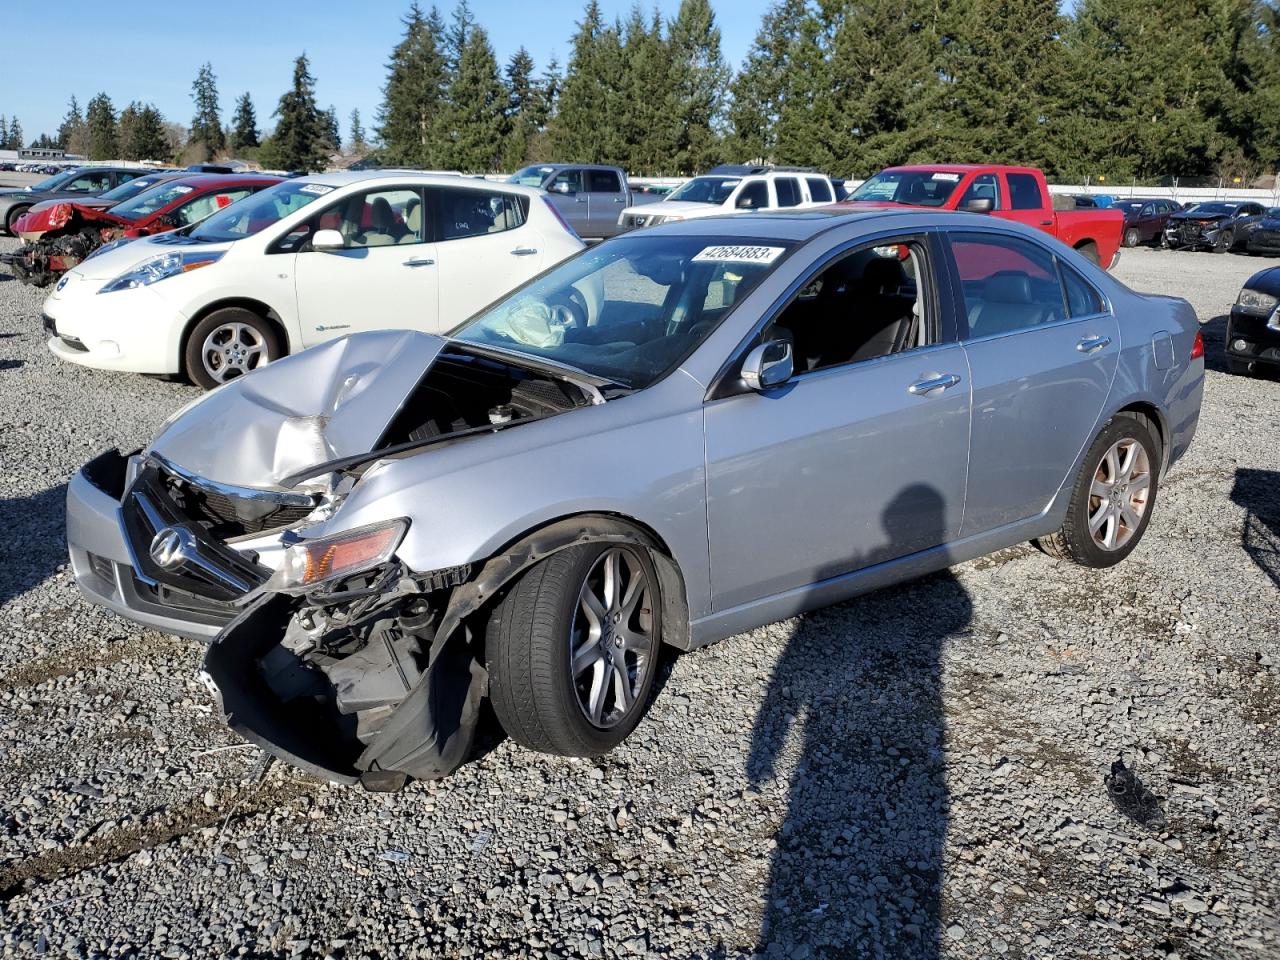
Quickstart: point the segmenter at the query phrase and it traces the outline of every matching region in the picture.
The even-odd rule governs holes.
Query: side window
[[[1017,237],[988,234],[958,234],[950,236],[950,244],[962,289],[970,338],[995,336],[1060,320],[1066,316],[1061,286],[1053,256],[1037,245]]]
[[[249,195],[253,191],[247,187],[202,196],[178,208],[172,213],[180,225],[185,226],[199,222],[219,210]]]
[[[798,179],[784,177],[775,179],[774,184],[777,197],[777,205],[781,208],[797,206],[801,201],[801,192]]]
[[[813,275],[772,322],[765,337],[791,341],[797,374],[890,355],[930,342],[930,326],[926,321],[925,243],[920,237],[911,237],[858,247]]]
[[[1039,210],[1045,207],[1037,179],[1032,174],[1020,173],[1007,173],[1007,179],[1010,195],[1010,208],[1014,210]]]
[[[1064,264],[1059,259],[1058,264],[1061,274],[1066,295],[1069,316],[1073,318],[1097,315],[1106,312],[1105,303],[1097,291],[1074,270]]]
[[[991,199],[993,209],[1000,209],[998,185],[996,174],[981,174],[976,177],[966,190],[958,203],[961,210],[970,200]]]
[[[579,169],[566,169],[557,174],[550,184],[548,189],[554,192],[573,193],[583,192],[582,171]]]
[[[806,178],[806,181],[811,199],[815,202],[825,203],[833,200],[831,189],[827,181],[820,178]]]
[[[739,209],[763,209],[769,206],[767,183],[763,180],[753,180],[746,183],[742,188],[735,202],[735,207]]]
[[[617,172],[610,170],[587,170],[588,192],[621,193],[622,189]]]
[[[527,211],[522,198],[500,192],[458,188],[439,188],[431,192],[435,201],[436,239],[444,241],[474,237],[507,231],[523,225]]]
[[[338,229],[343,235],[349,248],[364,248],[418,243],[423,241],[422,228],[422,200],[418,190],[411,188],[388,188],[368,192],[351,197],[320,215],[317,229]]]
[[[114,179],[117,185],[131,181],[141,175],[144,171],[120,171],[115,174]]]
[[[1154,215],[1157,212],[1155,204],[1146,204],[1141,209],[1139,215],[1145,217]]]
[[[79,192],[92,193],[105,191],[110,185],[110,175],[106,173],[89,173],[75,178],[65,187],[68,192]]]

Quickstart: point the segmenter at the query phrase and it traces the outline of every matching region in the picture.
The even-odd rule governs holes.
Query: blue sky
[[[189,88],[202,62],[212,62],[226,123],[238,95],[250,92],[262,126],[268,126],[279,97],[290,82],[293,59],[304,50],[309,56],[321,107],[336,106],[345,138],[350,110],[357,107],[368,130],[381,97],[387,57],[401,34],[400,18],[408,8],[408,0],[368,0],[356,3],[318,0],[297,4],[225,0],[211,4],[141,5],[61,0],[55,4],[0,3],[6,41],[0,76],[0,114],[18,117],[28,141],[43,132],[54,133],[73,93],[83,106],[97,91],[105,91],[118,109],[134,99],[153,102],[166,117],[188,125],[193,111]],[[489,33],[501,63],[523,43],[542,69],[553,53],[563,64],[585,0],[470,0],[474,15]],[[736,68],[751,43],[769,0],[711,0],[721,29],[725,56]],[[632,5],[631,0],[600,0],[607,18],[626,17]],[[679,0],[658,0],[657,7],[669,18],[678,7]],[[452,0],[438,3],[447,15],[452,9]],[[642,9],[652,9],[652,0],[643,0]]]

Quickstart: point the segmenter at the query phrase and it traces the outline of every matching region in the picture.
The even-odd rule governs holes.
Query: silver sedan
[[[68,537],[75,574],[89,598],[143,624],[212,640],[204,665],[231,725],[249,740],[326,777],[381,790],[448,773],[466,758],[486,695],[509,736],[533,750],[587,756],[609,751],[633,730],[646,710],[663,644],[683,650],[1030,539],[1057,558],[1099,568],[1119,562],[1137,546],[1152,516],[1162,476],[1189,448],[1199,417],[1204,365],[1196,315],[1184,300],[1137,294],[1043,233],[973,214],[875,209],[707,219],[668,225],[605,242],[552,269],[442,338],[400,330],[358,334],[282,360],[203,398],[171,420],[144,451],[95,459],[69,485]]]

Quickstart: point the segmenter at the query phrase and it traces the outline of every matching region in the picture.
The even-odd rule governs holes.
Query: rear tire
[[[1089,242],[1082,245],[1076,248],[1077,252],[1097,266],[1101,266],[1100,255],[1096,244]]]
[[[6,218],[5,225],[7,233],[11,236],[17,237],[16,221],[27,214],[30,209],[30,205],[12,208]]]
[[[1118,414],[1103,427],[1088,450],[1073,489],[1063,526],[1055,533],[1036,541],[1037,546],[1055,558],[1094,568],[1104,568],[1117,564],[1132,552],[1145,532],[1154,508],[1159,485],[1160,447],[1143,421]]]
[[[1123,246],[1130,248],[1138,246],[1140,242],[1140,235],[1138,229],[1133,227],[1126,229],[1123,239]]]
[[[213,312],[201,320],[190,332],[184,350],[184,372],[192,382],[208,390],[245,375],[280,357],[283,353],[280,341],[272,325],[261,316],[245,308],[227,307]]]
[[[486,658],[492,707],[508,736],[535,751],[570,756],[596,756],[608,752],[632,732],[647,708],[653,688],[661,642],[661,596],[656,570],[646,549],[632,544],[607,543],[576,546],[554,554],[523,573],[497,605],[486,628]]]

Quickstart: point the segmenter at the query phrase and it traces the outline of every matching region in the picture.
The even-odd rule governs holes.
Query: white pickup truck
[[[835,202],[836,194],[831,180],[827,176],[807,171],[759,166],[723,165],[686,182],[657,204],[629,206],[622,210],[618,220],[619,231],[623,231],[665,222],[725,214],[821,206]]]

